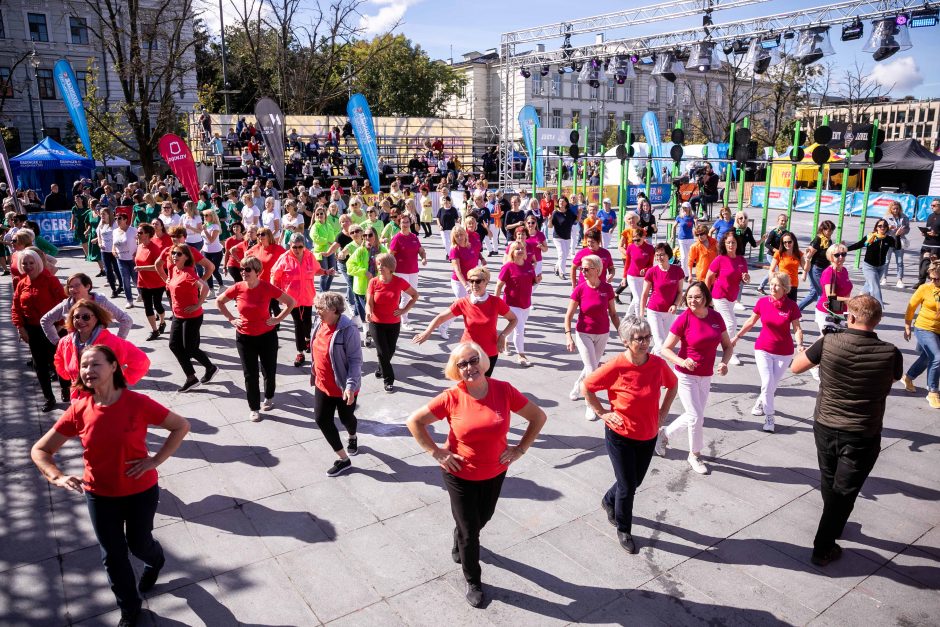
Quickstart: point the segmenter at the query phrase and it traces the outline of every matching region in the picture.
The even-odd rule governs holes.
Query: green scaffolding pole
[[[817,177],[814,211],[811,233],[815,235],[817,231],[821,206],[822,187],[823,183],[825,165],[820,165]],[[829,116],[825,115],[823,118],[823,126],[828,126],[829,122]]]
[[[869,197],[871,188],[872,170],[871,164],[873,163],[875,149],[877,145],[877,138],[879,131],[879,120],[876,118],[873,123],[871,143],[868,152],[868,161],[869,165],[865,172],[866,177],[864,190],[862,207],[859,226],[859,239],[863,238],[865,234]],[[855,256],[855,265],[856,269],[860,267],[862,250],[858,250]]]
[[[598,205],[601,206],[602,204],[604,184],[605,168],[605,146],[601,143],[600,150],[600,156],[601,158],[599,166],[599,176]]]
[[[557,195],[559,198],[562,194],[562,178],[564,161],[562,147],[558,147],[558,161],[556,173],[557,183]],[[556,200],[557,203],[557,197]]]
[[[768,219],[770,199],[770,191],[773,167],[773,148],[771,148],[771,158],[766,169],[765,189],[762,215],[761,236],[766,232]],[[758,260],[759,264],[765,261],[765,248],[763,239],[759,243]]]
[[[573,188],[571,198],[573,202],[574,197],[577,193],[578,171],[578,160],[573,158],[572,173],[573,180],[572,182]],[[579,132],[579,124],[575,122],[574,126],[574,130]]]
[[[791,155],[790,187],[788,189],[788,193],[786,209],[787,213],[788,227],[789,229],[790,221],[792,216],[793,202],[795,194],[795,180],[797,169],[797,162],[792,160],[792,151],[799,149],[799,140],[801,132],[801,123],[798,119],[795,123]],[[765,201],[769,206],[769,195]]]
[[[726,164],[727,169],[726,176],[726,182],[724,192],[723,205],[728,207],[730,200],[730,192],[733,179],[732,168],[733,163],[730,162]],[[729,135],[729,150],[733,160],[734,137],[735,135],[736,123],[732,122],[730,126]]]
[[[840,197],[840,207],[836,233],[834,241],[842,241],[842,235],[845,213],[845,209],[850,168],[852,153],[851,149],[847,149],[846,154],[841,184]]]
[[[737,209],[739,212],[743,210],[743,200],[745,176],[745,168],[743,165],[739,170],[738,177],[737,200]],[[743,121],[743,129],[749,129],[749,117],[745,117]]]

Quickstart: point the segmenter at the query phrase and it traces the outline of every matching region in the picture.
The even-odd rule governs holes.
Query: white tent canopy
[[[95,167],[128,167],[132,164],[129,161],[121,157],[108,157],[106,160],[106,164],[99,160],[95,160]]]

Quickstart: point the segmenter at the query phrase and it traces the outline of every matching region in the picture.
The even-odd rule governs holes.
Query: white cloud
[[[874,82],[897,93],[905,93],[923,84],[924,78],[918,66],[913,57],[901,57],[890,61],[875,64],[870,76]]]
[[[371,15],[367,14],[362,14],[359,26],[364,29],[364,34],[370,36],[385,33],[403,18],[408,8],[420,2],[420,0],[373,0],[369,3],[373,5],[378,5],[378,11]]]

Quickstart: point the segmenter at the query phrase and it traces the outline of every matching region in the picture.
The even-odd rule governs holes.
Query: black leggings
[[[424,232],[425,237],[430,237],[432,233],[431,227],[431,223],[429,222],[421,222],[420,224]]]
[[[358,399],[354,400],[353,405],[348,405],[342,397],[331,397],[319,388],[314,387],[314,411],[316,423],[334,452],[338,452],[344,448],[341,441],[339,433],[334,420],[335,414],[337,413],[349,436],[355,436],[357,432],[357,420],[355,413]]]
[[[233,279],[234,282],[241,282],[243,279],[241,269],[242,268],[234,266],[230,266],[227,268],[229,276]]]
[[[488,356],[490,363],[489,369],[485,372],[485,377],[491,377],[493,372],[495,368],[498,357],[498,355]]]
[[[165,312],[162,302],[163,295],[166,289],[162,287],[156,288],[139,288],[139,291],[142,296],[145,311],[145,315],[149,318],[154,316],[155,312],[163,316]]]
[[[369,326],[372,338],[375,342],[378,361],[378,367],[377,371],[387,385],[393,384],[395,380],[395,374],[391,361],[395,353],[402,323],[382,323],[370,322]]]
[[[485,480],[470,480],[459,478],[446,471],[442,471],[445,489],[449,493],[452,514],[456,524],[455,535],[455,546],[460,557],[464,576],[467,582],[480,584],[481,570],[479,563],[480,542],[479,537],[481,531],[491,518],[494,513],[506,472]]]
[[[203,254],[208,260],[214,264],[215,268],[213,273],[207,279],[208,288],[212,289],[214,286],[213,276],[217,280],[220,288],[224,286],[222,275],[222,268],[221,264],[224,256],[224,251],[217,252],[208,252]]]
[[[196,376],[192,363],[193,358],[208,370],[213,364],[208,356],[200,347],[200,331],[203,320],[203,314],[193,318],[182,318],[175,316],[172,322],[170,332],[169,347],[179,363],[185,375],[189,378]]]
[[[272,399],[275,393],[278,343],[277,330],[272,330],[261,335],[253,336],[236,333],[236,346],[242,365],[248,403],[251,411],[259,411],[261,404],[261,393],[259,385],[259,363],[260,373],[264,379],[264,394],[266,399]]]
[[[28,345],[32,356],[33,364],[43,395],[47,400],[55,401],[52,389],[52,376],[51,372],[56,348],[47,338],[40,325],[27,324],[24,326],[28,339]],[[66,393],[70,387],[70,382],[59,378],[60,388]]]
[[[312,306],[296,306],[290,311],[294,324],[294,335],[296,351],[300,354],[309,349],[311,329],[312,325]]]

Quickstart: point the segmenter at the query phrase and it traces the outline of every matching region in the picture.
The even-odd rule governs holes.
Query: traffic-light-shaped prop
[[[793,149],[791,150],[790,157],[791,161],[798,163],[802,161],[805,157],[805,151],[803,147],[806,142],[807,138],[806,132],[804,130],[800,130],[798,136],[795,136],[795,141]]]
[[[879,128],[873,139],[874,148],[871,152],[866,151],[866,158],[873,164],[880,162],[883,157],[883,151],[881,147],[886,138],[885,130]]]
[[[571,158],[577,161],[580,155],[580,149],[578,145],[580,137],[579,131],[575,129],[576,130],[572,130],[569,137],[571,145],[569,146],[568,153]]]
[[[747,161],[749,157],[749,145],[751,141],[751,131],[747,128],[735,129],[733,151],[732,156],[734,160],[741,164]]]
[[[626,131],[622,129],[617,131],[617,136],[616,157],[622,162],[634,156],[635,150],[633,146],[634,140],[633,133],[630,133],[630,137],[628,139]]]
[[[817,165],[822,166],[828,163],[831,157],[831,151],[827,144],[831,141],[833,136],[831,128],[827,125],[823,125],[814,130],[813,138],[815,143],[818,144],[812,151],[812,159]]]
[[[682,145],[684,142],[684,131],[680,128],[674,128],[671,132],[671,140],[673,144],[672,148],[670,150],[670,156],[677,166],[678,167],[682,159],[684,152]]]

